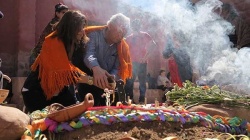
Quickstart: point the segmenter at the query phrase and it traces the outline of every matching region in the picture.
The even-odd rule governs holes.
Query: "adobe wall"
[[[80,4],[76,5],[72,5],[71,0],[13,0],[0,0],[0,9],[5,15],[3,19],[0,19],[0,57],[3,61],[2,66],[0,69],[3,73],[11,77],[13,82],[13,92],[16,96],[14,98],[13,103],[19,104],[18,106],[21,110],[22,102],[20,92],[24,81],[29,71],[29,57],[31,49],[33,48],[38,40],[40,35],[44,28],[53,17],[54,15],[54,5],[60,2],[66,2],[65,4],[69,6],[70,9],[77,9],[83,12],[87,17],[91,25],[92,24],[105,24],[106,22],[112,15],[117,13],[117,0],[107,0],[106,3],[100,3],[99,0],[84,1],[80,1],[81,3],[88,2],[88,6],[85,7],[85,9],[80,9],[79,6]],[[157,26],[147,22],[150,15],[146,15],[145,20],[144,27],[145,31],[149,32],[158,44],[160,48],[153,49],[156,53],[151,57],[152,61],[148,64],[149,69],[148,70],[152,76],[157,76],[159,70],[161,66],[160,57],[160,50],[164,45],[164,40],[158,40],[163,37],[161,37],[161,27],[155,28],[151,28]],[[134,11],[125,14],[132,20],[139,16],[141,11],[137,9],[130,9]],[[101,9],[94,6],[101,6]],[[103,16],[103,11],[106,13]],[[155,33],[155,30],[160,31]],[[138,14],[137,16],[135,12]]]
[[[54,5],[60,1],[58,0],[42,0],[44,1],[36,0],[23,0],[19,1],[15,0],[0,0],[0,9],[4,14],[4,18],[0,20],[0,57],[3,61],[2,66],[0,69],[3,73],[11,77],[12,81],[13,91],[14,95],[11,102],[17,105],[17,108],[22,109],[23,103],[21,94],[20,94],[23,83],[28,73],[29,69],[28,58],[31,50],[35,45],[38,39],[40,34],[45,26],[51,19],[54,15]]]
[[[28,64],[28,58],[30,51],[35,45],[38,39],[41,32],[46,25],[54,15],[54,5],[60,1],[58,0],[45,0],[41,1],[37,0],[23,0],[19,1],[13,0],[0,0],[0,9],[4,14],[4,18],[0,20],[0,56],[3,61],[1,71],[11,77],[22,77],[27,75],[29,69]]]

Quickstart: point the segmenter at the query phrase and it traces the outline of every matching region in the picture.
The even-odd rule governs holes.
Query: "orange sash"
[[[31,67],[31,70],[34,71],[38,68],[39,68],[39,77],[41,86],[47,98],[47,99],[51,99],[54,95],[59,93],[65,86],[69,85],[74,84],[78,81],[79,77],[79,74],[84,74],[84,72],[83,72],[72,64],[71,63],[68,58],[63,42],[61,41],[56,37],[55,38],[51,37],[55,32],[52,33],[46,37],[42,47],[41,53],[39,55],[36,59],[34,63]]]

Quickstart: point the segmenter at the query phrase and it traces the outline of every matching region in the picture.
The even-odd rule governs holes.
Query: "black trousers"
[[[164,91],[169,87],[167,87],[163,85],[159,85],[161,86],[157,86],[157,88],[163,90]]]
[[[78,93],[79,101],[83,101],[85,97],[85,96],[87,93],[91,93],[93,95],[94,99],[94,106],[106,106],[105,97],[102,97],[103,93],[104,95],[104,90],[92,85],[84,84],[78,84]]]
[[[32,112],[36,110],[41,110],[47,106],[48,106],[54,103],[58,103],[63,105],[64,106],[68,106],[72,105],[76,103],[76,101],[74,97],[69,91],[67,87],[66,87],[57,95],[59,96],[55,96],[49,100],[47,100],[45,95],[44,95],[43,91],[39,90],[31,90],[22,92],[22,96],[23,96],[24,103],[27,109],[27,111]]]
[[[70,91],[70,90],[69,86],[65,86],[57,96],[55,96],[49,100],[47,100],[43,90],[42,89],[40,84],[40,80],[38,78],[38,71],[36,71],[29,73],[29,74],[26,80],[25,80],[23,88],[25,88],[29,90],[27,91],[21,91],[23,98],[24,104],[29,112],[32,112],[36,110],[41,110],[47,106],[48,106],[54,103],[59,103],[63,105],[64,106],[68,106],[76,103],[76,101],[75,97]]]
[[[127,95],[128,97],[129,95],[131,99],[133,99],[133,95],[134,95],[133,91],[134,87],[134,83],[137,76],[138,76],[139,84],[139,92],[140,90],[139,102],[144,102],[146,90],[146,86],[147,72],[147,63],[143,63],[133,62],[133,77],[131,79],[127,79],[126,83],[124,88]]]
[[[76,101],[74,97],[69,91],[66,87],[56,96],[55,96],[49,100],[47,100],[44,94],[41,90],[31,90],[22,92],[22,94],[25,107],[26,105],[27,111],[32,112],[36,110],[41,110],[47,106],[48,106],[54,103],[58,103],[63,105],[64,106],[68,106],[72,105],[76,103]]]

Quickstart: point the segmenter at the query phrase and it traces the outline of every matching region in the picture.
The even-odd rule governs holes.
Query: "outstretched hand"
[[[95,85],[100,88],[102,89],[109,88],[107,89],[112,89],[112,87],[109,83],[108,81],[108,77],[113,76],[111,75],[105,70],[98,66],[96,66],[92,68],[93,72],[94,81],[94,85]]]

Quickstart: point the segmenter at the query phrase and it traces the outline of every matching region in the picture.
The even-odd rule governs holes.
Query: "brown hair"
[[[85,15],[83,15],[80,11],[70,10],[66,12],[62,18],[55,27],[55,34],[51,37],[58,37],[64,44],[67,54],[69,53],[71,46],[76,40],[76,37],[79,31],[81,31],[87,25],[87,21]],[[85,34],[82,41],[86,43],[88,40],[88,38]]]
[[[55,5],[55,12],[61,12],[63,10],[67,9],[68,11],[68,7],[65,5],[61,3],[59,3]]]
[[[160,74],[167,71],[164,70],[160,70],[159,75],[162,75]]]

